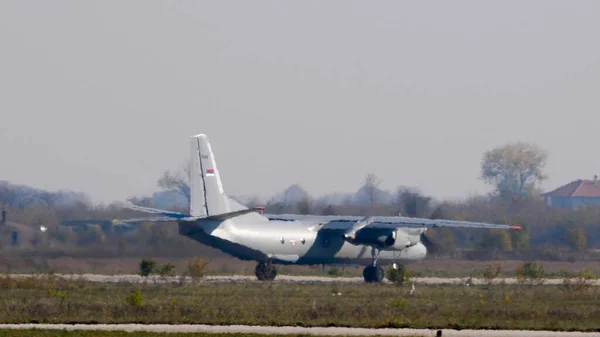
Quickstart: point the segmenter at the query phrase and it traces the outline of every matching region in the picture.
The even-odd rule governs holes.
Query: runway
[[[152,283],[172,283],[191,282],[192,278],[179,276],[169,277],[162,277],[154,275],[147,277],[132,274],[126,275],[77,274],[76,274],[52,274],[63,278],[74,280],[82,280],[91,282],[112,283],[120,282],[135,283],[151,282]],[[338,277],[304,276],[278,275],[273,282],[284,283],[364,283],[363,277]],[[468,284],[479,285],[488,283],[486,279],[480,278],[451,278],[429,277],[415,277],[410,280],[416,284]],[[209,283],[214,282],[263,282],[257,280],[255,276],[241,275],[232,275],[230,276],[206,276],[200,281]],[[514,278],[499,278],[492,281],[493,284],[519,284],[518,280]],[[554,285],[558,285],[563,284],[564,280],[559,278],[549,278],[544,280],[543,284]],[[33,274],[8,274],[12,277],[31,277]],[[590,285],[600,286],[600,279],[588,281]],[[388,279],[384,279],[383,283],[389,283]],[[572,282],[576,282],[576,279],[571,279]],[[41,276],[45,274],[34,274]]]
[[[73,325],[67,324],[0,324],[0,329],[30,329],[34,328],[41,329],[70,330],[126,331],[171,332],[189,333],[193,332],[214,333],[252,333],[263,334],[324,335],[385,336],[436,336],[437,330],[421,329],[375,329],[353,328],[323,327],[314,328],[298,327],[244,326],[239,325],[225,326],[195,325],[167,325],[117,324],[113,325],[101,324],[93,325],[77,324]],[[535,331],[500,330],[458,330],[442,329],[442,336],[469,337],[534,337],[538,336],[551,337],[584,337],[600,336],[598,332],[591,333],[575,332]]]

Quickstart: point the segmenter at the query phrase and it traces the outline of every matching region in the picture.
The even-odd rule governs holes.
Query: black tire
[[[382,268],[378,267],[375,270],[375,276],[374,274],[375,282],[379,283],[383,281],[385,275],[385,271]]]
[[[372,266],[367,266],[363,271],[363,275],[365,282],[369,283],[373,283],[374,282],[378,283],[382,281],[384,277],[384,270],[381,268],[374,266],[370,265]]]
[[[365,282],[370,283],[372,279],[371,277],[370,266],[368,266],[364,268],[363,273],[363,277]]]
[[[375,282],[376,278],[376,267],[372,266],[367,266],[363,271],[363,275],[365,282],[370,283]]]

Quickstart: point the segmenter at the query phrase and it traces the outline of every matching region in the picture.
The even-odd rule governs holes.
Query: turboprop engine
[[[345,235],[345,240],[356,245],[364,245],[375,246],[383,250],[402,250],[414,245],[420,241],[420,237],[417,235],[411,235],[404,231],[396,229],[383,229],[365,228],[358,231],[351,237]]]

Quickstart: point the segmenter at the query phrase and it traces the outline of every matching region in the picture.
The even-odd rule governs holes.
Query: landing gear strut
[[[270,281],[274,280],[277,274],[275,266],[269,261],[265,262],[259,262],[255,269],[255,274],[259,281]]]
[[[369,283],[376,282],[378,283],[382,281],[384,277],[384,270],[377,266],[377,260],[380,252],[381,251],[372,246],[372,254],[373,262],[371,266],[367,266],[363,271],[363,275],[365,282]]]

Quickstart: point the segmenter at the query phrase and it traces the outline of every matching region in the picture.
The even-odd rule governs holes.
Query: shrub
[[[143,305],[143,297],[141,292],[139,289],[135,289],[130,295],[129,294],[128,301],[130,305],[135,307],[139,307]]]
[[[175,267],[173,264],[169,263],[167,263],[167,264],[158,269],[158,274],[162,277],[171,276],[173,271]]]
[[[483,272],[482,275],[488,284],[492,283],[493,280],[501,276],[502,269],[503,267],[501,263],[497,261],[495,263],[491,264],[489,264]]]
[[[517,268],[516,273],[516,277],[518,281],[522,283],[533,284],[542,284],[544,281],[545,276],[546,278],[546,273],[542,265],[538,265],[537,263],[533,262],[526,262],[521,266]]]
[[[153,273],[156,266],[156,262],[154,260],[150,259],[143,259],[140,263],[140,275],[144,277],[148,277],[149,275]]]
[[[579,291],[588,289],[597,278],[590,268],[586,269],[586,270],[579,272],[574,280],[572,282],[567,276],[563,280],[563,284],[568,290],[572,290]]]
[[[391,265],[386,272],[386,278],[391,282],[397,285],[402,285],[410,279],[411,275],[410,271],[405,267],[403,266],[397,269],[394,269]]]
[[[392,302],[392,307],[398,308],[402,308],[403,309],[407,307],[408,301],[405,299],[401,297],[400,297],[396,299]]]
[[[339,268],[335,267],[333,267],[329,269],[327,273],[329,274],[327,275],[334,277],[338,277],[342,275],[342,273]]]
[[[197,280],[205,276],[207,272],[207,268],[209,261],[198,257],[194,257],[194,258],[188,261],[188,271],[193,280]]]

